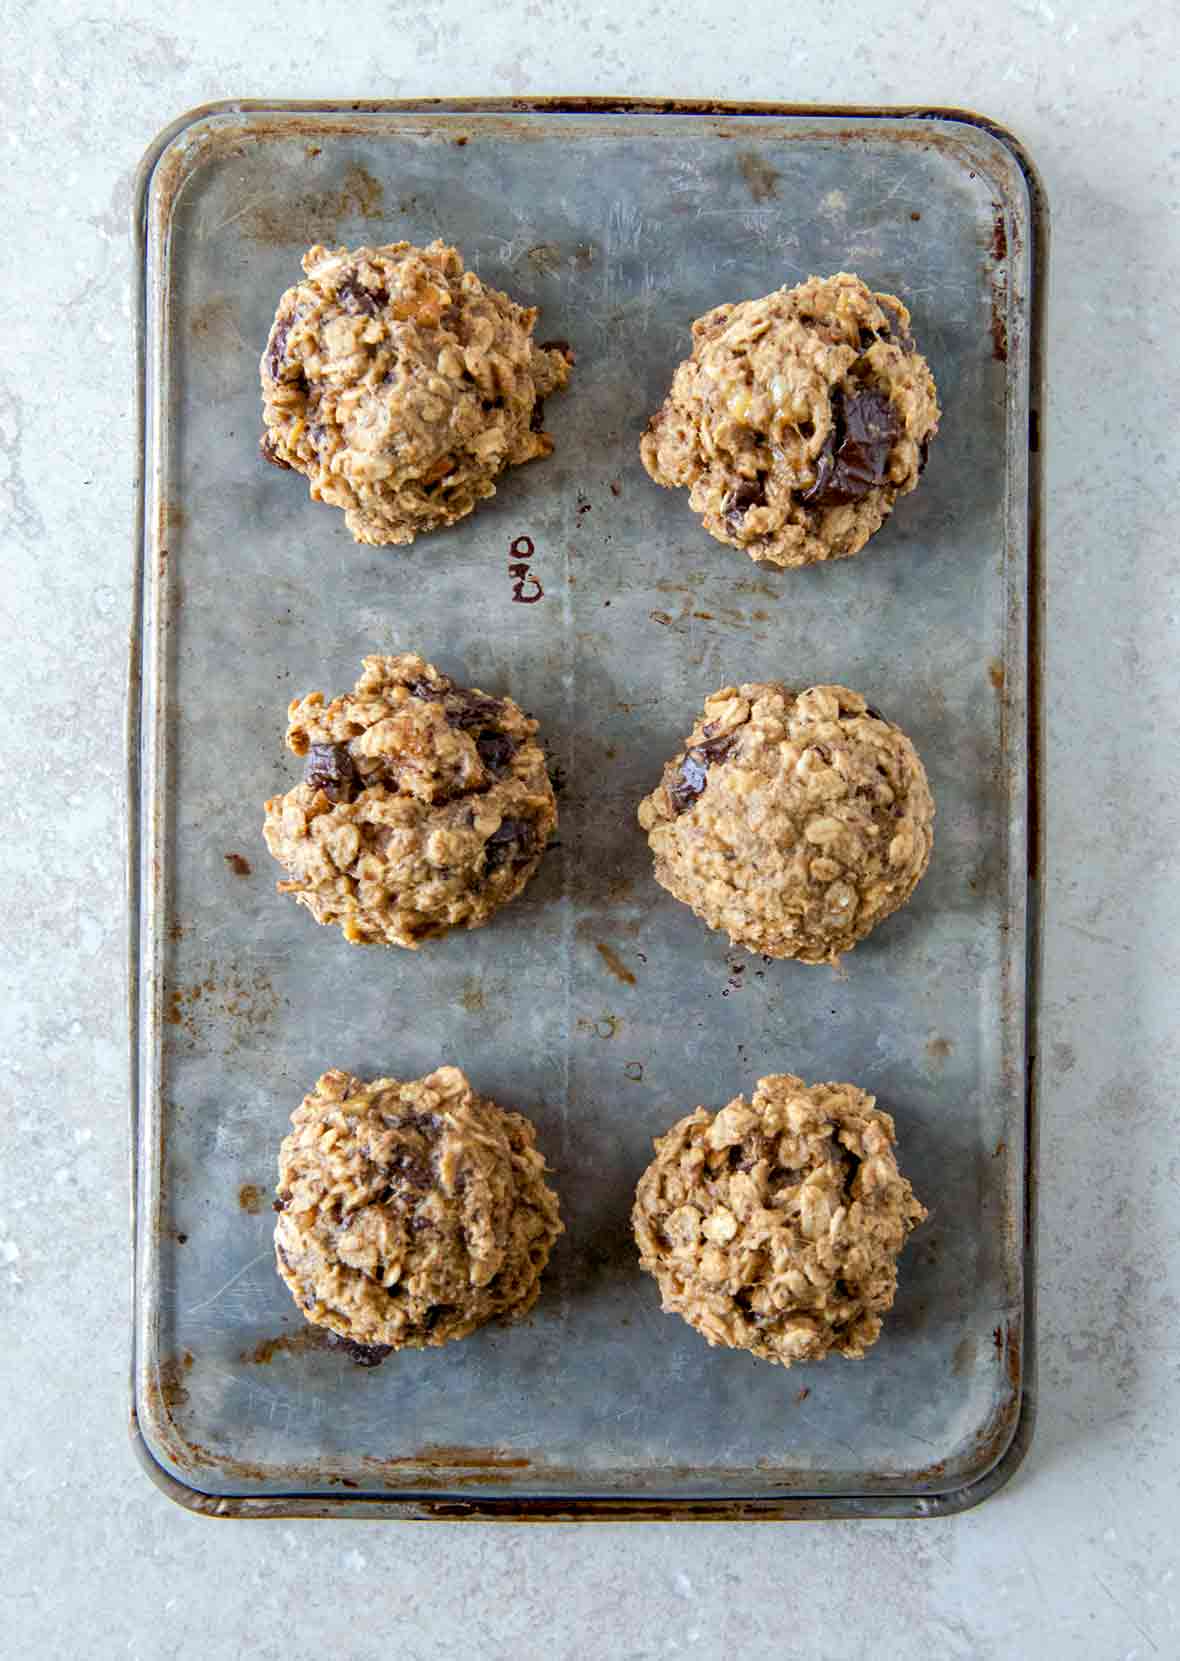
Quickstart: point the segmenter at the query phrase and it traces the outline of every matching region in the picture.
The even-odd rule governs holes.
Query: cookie
[[[535,723],[510,699],[459,686],[416,654],[366,657],[353,692],[326,703],[318,691],[290,704],[286,744],[306,761],[303,782],[265,803],[264,839],[271,854],[290,875],[277,889],[294,896],[322,924],[336,924],[352,944],[378,943],[414,948],[455,928],[478,928],[521,892],[537,869],[558,815]]]
[[[260,366],[265,431],[260,445],[267,460],[307,476],[311,498],[343,508],[348,527],[359,544],[405,545],[419,534],[455,523],[496,490],[494,481],[507,467],[552,453],[552,439],[542,430],[542,400],[567,384],[573,354],[567,346],[539,347],[531,339],[538,311],[519,305],[466,270],[457,250],[437,241],[422,249],[405,242],[357,249],[313,247],[302,259],[306,277],[281,297]]]
[[[846,686],[822,685],[797,693],[776,682],[724,688],[710,697],[683,750],[665,765],[660,785],[639,805],[638,820],[648,834],[657,882],[735,944],[771,957],[833,963],[908,899],[927,867],[933,842],[934,805],[921,761],[907,736]]]
[[[717,1113],[699,1107],[654,1142],[655,1156],[638,1183],[632,1219],[642,1267],[657,1279],[665,1312],[679,1314],[712,1344],[741,1349],[782,1366],[835,1353],[860,1359],[882,1331],[882,1315],[892,1307],[897,1285],[896,1260],[908,1234],[927,1214],[896,1164],[894,1121],[853,1083],[806,1084],[793,1074],[760,1078],[751,1103],[740,1095]]]
[[[688,487],[690,505],[714,539],[747,552],[753,560],[786,568],[855,555],[879,528],[897,500],[917,485],[940,415],[934,380],[910,333],[910,314],[899,298],[871,291],[857,275],[841,273],[740,303],[720,305],[692,323],[693,353],[677,367],[669,394],[641,440],[641,459],[652,480],[666,487]]]
[[[385,1078],[368,1083],[343,1070],[328,1070],[292,1115],[292,1129],[281,1145],[274,1235],[277,1269],[307,1320],[358,1346],[421,1349],[464,1337],[493,1317],[522,1317],[534,1304],[553,1243],[562,1231],[557,1198],[545,1181],[545,1166],[530,1121],[478,1095],[457,1066],[443,1066],[422,1079],[406,1082]]]

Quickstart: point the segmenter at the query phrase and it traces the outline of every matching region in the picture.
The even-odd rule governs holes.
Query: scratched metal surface
[[[464,111],[220,114],[181,128],[150,175],[145,226],[145,559],[139,849],[136,1415],[145,1450],[165,1476],[245,1511],[263,1495],[533,1498],[607,1496],[659,1502],[815,1495],[819,1513],[875,1496],[919,1513],[934,1495],[966,1488],[1005,1452],[1029,1360],[1021,1346],[1025,1128],[1028,194],[1014,156],[984,129],[949,121]],[[257,361],[274,304],[310,241],[426,240],[453,239],[481,276],[542,308],[539,337],[566,336],[579,358],[570,391],[547,407],[556,455],[507,476],[497,497],[459,527],[399,552],[355,547],[334,510],[309,503],[303,481],[259,463]],[[483,1091],[530,1114],[556,1176],[567,1228],[530,1321],[366,1371],[313,1346],[272,1266],[270,1205],[277,1147],[292,1108],[325,1066],[413,1077],[447,1059],[461,1063]],[[409,953],[355,950],[280,897],[260,834],[261,802],[296,778],[281,739],[290,696],[349,688],[365,651],[412,648],[466,683],[511,693],[535,715],[565,778],[558,848],[523,898],[490,927]],[[845,267],[908,299],[946,411],[925,481],[859,559],[800,573],[765,571],[702,533],[680,494],[658,491],[641,472],[636,439],[687,346],[689,320],[713,304]],[[652,1136],[699,1102],[715,1106],[778,1069],[863,1083],[896,1115],[903,1163],[932,1216],[905,1252],[897,1308],[867,1360],[781,1370],[704,1346],[638,1272],[626,1219]],[[926,761],[939,809],[934,860],[913,901],[834,972],[737,954],[655,885],[633,813],[707,693],[729,681],[849,682],[906,727]],[[514,603],[508,549],[529,536],[541,601]]]

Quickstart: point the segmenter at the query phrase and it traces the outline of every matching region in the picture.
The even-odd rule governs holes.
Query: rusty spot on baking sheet
[[[256,242],[278,246],[332,239],[338,221],[349,219],[377,219],[383,211],[384,185],[359,163],[348,168],[338,189],[310,191],[293,202],[276,198],[253,204],[237,222],[245,236]]]
[[[922,216],[919,210],[911,210],[910,215],[911,222],[919,222]]]
[[[632,986],[636,984],[636,977],[609,944],[600,942],[596,944],[596,949],[612,975],[624,984]]]
[[[1003,662],[998,659],[992,659],[988,666],[988,674],[991,685],[997,692],[1002,693],[1005,686],[1005,668]]]
[[[455,136],[452,142],[458,147],[463,147],[467,145],[469,141],[469,136],[465,134]]]
[[[254,1030],[266,1027],[277,1014],[280,1000],[268,975],[260,970],[250,975],[233,968],[223,972],[217,964],[211,964],[204,978],[167,988],[163,1000],[164,1020],[184,1031],[188,1050],[195,1049],[198,1043],[219,1036],[229,1053],[241,1046]]]
[[[948,1058],[953,1051],[954,1047],[953,1041],[941,1036],[934,1036],[926,1043],[926,1054],[932,1061],[940,1062]]]
[[[250,862],[241,854],[234,852],[226,853],[223,857],[233,873],[239,877],[247,877],[253,872]]]
[[[576,1029],[583,1032],[592,1032],[602,1039],[614,1039],[623,1025],[622,1019],[612,1014],[604,1014],[595,1020],[585,1016],[577,1018]]]
[[[973,1335],[967,1334],[958,1342],[952,1355],[951,1370],[955,1376],[964,1376],[972,1371],[975,1363],[976,1351],[976,1340]]]
[[[187,1243],[189,1237],[187,1233],[182,1231],[177,1231],[174,1235],[175,1242],[179,1245],[183,1245]]]
[[[214,347],[236,346],[241,339],[237,308],[231,300],[224,296],[216,296],[198,305],[192,312],[189,325],[190,333],[195,340]]]
[[[163,522],[170,529],[182,529],[187,521],[187,515],[184,509],[179,503],[166,501],[163,505]]]
[[[991,244],[992,257],[998,262],[1005,260],[1008,254],[1008,242],[1004,212],[997,208],[994,217]]]
[[[244,1350],[239,1353],[239,1360],[247,1364],[269,1365],[277,1354],[300,1354],[329,1349],[327,1330],[309,1325],[298,1331],[282,1334],[258,1342],[252,1350]]]
[[[159,1401],[170,1416],[190,1401],[190,1395],[183,1381],[193,1366],[193,1354],[185,1348],[178,1356],[166,1359],[160,1363],[154,1383],[154,1393],[158,1395]]]
[[[314,159],[322,154],[322,147],[316,144],[306,143],[304,149],[305,156],[309,159]]]
[[[421,1464],[429,1466],[466,1467],[480,1470],[489,1469],[520,1470],[529,1469],[532,1463],[528,1458],[497,1449],[444,1444],[427,1444],[416,1454],[405,1460],[392,1460],[384,1462],[393,1467],[408,1464]]]
[[[1008,358],[1008,332],[1005,311],[1006,296],[1002,290],[998,290],[993,287],[992,301],[991,333],[993,346],[992,355],[997,362],[1006,363]]]
[[[993,1153],[994,1158],[1002,1157],[1007,1150],[1007,1145],[1005,1140],[1001,1139],[997,1143]]]
[[[263,1195],[262,1189],[257,1184],[247,1183],[240,1186],[238,1192],[238,1202],[240,1209],[251,1215],[257,1215],[261,1212]]]
[[[527,260],[538,272],[547,274],[559,270],[563,262],[562,250],[558,245],[550,243],[540,243],[528,249],[526,255]]]
[[[744,150],[738,154],[738,167],[754,201],[762,204],[777,197],[778,172],[754,152]]]
[[[1021,1340],[1016,1328],[1010,1325],[1007,1330],[1004,1348],[1006,1370],[1009,1383],[1014,1391],[1018,1391],[1021,1384],[1022,1369],[1021,1364]]]
[[[622,493],[622,487],[620,482],[616,480],[612,480],[609,485],[610,493],[616,498],[620,497]]]

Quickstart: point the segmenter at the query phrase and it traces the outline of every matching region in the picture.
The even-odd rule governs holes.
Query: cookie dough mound
[[[717,1114],[700,1107],[655,1141],[656,1156],[639,1181],[632,1219],[642,1265],[658,1281],[665,1311],[680,1315],[712,1344],[742,1349],[783,1366],[836,1352],[857,1359],[876,1341],[897,1289],[896,1259],[908,1234],[927,1214],[896,1165],[894,1121],[854,1084],[805,1084],[796,1076],[781,1073],[760,1079],[751,1102],[739,1095]]]
[[[491,1318],[526,1314],[538,1297],[540,1278],[562,1225],[530,1121],[478,1096],[458,1067],[444,1066],[418,1081],[376,1080],[369,1084],[343,1070],[327,1071],[292,1116],[292,1129],[281,1145],[275,1238],[277,1269],[307,1319],[360,1346],[425,1347],[464,1337]]]
[[[294,895],[320,924],[338,924],[350,943],[415,947],[456,927],[478,928],[521,892],[537,869],[558,815],[542,751],[534,738],[538,725],[511,700],[458,686],[417,654],[366,657],[354,691],[325,705],[319,692],[291,702],[286,744],[306,761],[303,783],[265,803],[264,836],[270,853],[290,874],[277,890]]]
[[[495,492],[494,479],[508,467],[552,453],[552,440],[542,430],[542,400],[567,384],[572,355],[568,347],[538,347],[531,338],[538,311],[519,305],[466,270],[457,251],[437,240],[423,250],[406,242],[354,250],[313,247],[302,259],[306,278],[283,294],[260,366],[265,430],[260,446],[266,459],[307,476],[311,497],[341,507],[356,542],[382,545],[411,543],[417,534],[450,525]]]
[[[642,463],[658,485],[689,488],[689,503],[713,538],[745,551],[755,560],[790,568],[856,554],[879,528],[899,497],[915,488],[940,416],[934,380],[910,333],[910,313],[896,296],[872,292],[858,276],[842,273],[738,304],[722,304],[692,323],[693,354],[677,367],[669,395],[641,440]]]
[[[775,682],[728,687],[710,697],[684,748],[665,766],[661,785],[639,805],[639,823],[648,832],[657,881],[732,942],[771,957],[833,963],[908,899],[928,865],[933,839],[934,806],[922,763],[908,737],[847,687],[821,684],[798,694]]]

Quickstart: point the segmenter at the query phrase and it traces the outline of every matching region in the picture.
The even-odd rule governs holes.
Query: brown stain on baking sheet
[[[991,686],[998,693],[1003,693],[1005,686],[1005,668],[1003,662],[998,659],[992,659],[988,666],[988,675]]]
[[[389,1459],[380,1461],[381,1467],[396,1470],[409,1466],[444,1467],[449,1469],[494,1470],[523,1470],[531,1468],[531,1459],[494,1448],[430,1443],[416,1453],[403,1459]]]
[[[623,984],[633,986],[637,984],[635,975],[609,944],[598,941],[596,949],[610,973]]]
[[[559,270],[563,263],[562,249],[555,243],[541,243],[529,248],[526,253],[526,258],[531,266],[539,273],[548,274]]]
[[[263,1191],[258,1185],[251,1183],[245,1183],[238,1188],[238,1202],[240,1209],[250,1215],[257,1215],[262,1211]]]
[[[329,1349],[327,1330],[310,1325],[299,1331],[281,1334],[259,1341],[252,1349],[240,1352],[238,1360],[251,1365],[269,1365],[277,1354],[302,1354]]]
[[[757,203],[762,204],[777,198],[779,173],[763,159],[752,151],[743,151],[738,154],[738,167],[753,200]]]
[[[1008,243],[1005,219],[1002,210],[996,209],[994,217],[991,244],[991,253],[994,260],[1001,262],[1007,258],[1008,252]]]
[[[185,1348],[178,1356],[168,1358],[160,1362],[156,1376],[149,1388],[149,1392],[157,1397],[160,1404],[169,1416],[188,1403],[190,1397],[184,1381],[193,1366],[193,1354]]]
[[[192,338],[203,345],[218,348],[237,347],[242,339],[237,308],[232,300],[225,296],[215,296],[197,306],[192,312],[189,324],[189,331]]]
[[[262,244],[285,247],[295,243],[309,243],[333,238],[338,221],[350,219],[376,220],[384,212],[384,185],[361,164],[355,164],[347,170],[339,187],[325,190],[310,190],[293,202],[274,198],[253,204],[238,220],[245,237]]]
[[[248,859],[236,852],[228,852],[223,857],[226,863],[235,875],[242,878],[247,877],[252,874],[252,867]]]
[[[1006,315],[1006,291],[1003,286],[992,284],[992,310],[991,321],[992,355],[995,360],[1001,363],[1006,363],[1008,359],[1008,331]]]
[[[939,1063],[946,1060],[952,1054],[954,1047],[953,1041],[941,1036],[934,1036],[926,1043],[926,1053],[931,1061]]]
[[[478,1013],[484,1010],[486,1002],[482,981],[476,975],[466,978],[460,1000],[464,1009],[470,1013]]]
[[[281,1001],[268,975],[262,970],[247,975],[234,968],[224,970],[212,962],[203,978],[167,987],[163,999],[163,1020],[170,1025],[180,1028],[189,1050],[218,1041],[227,1053],[239,1048],[258,1030],[266,1027],[275,1019]]]

